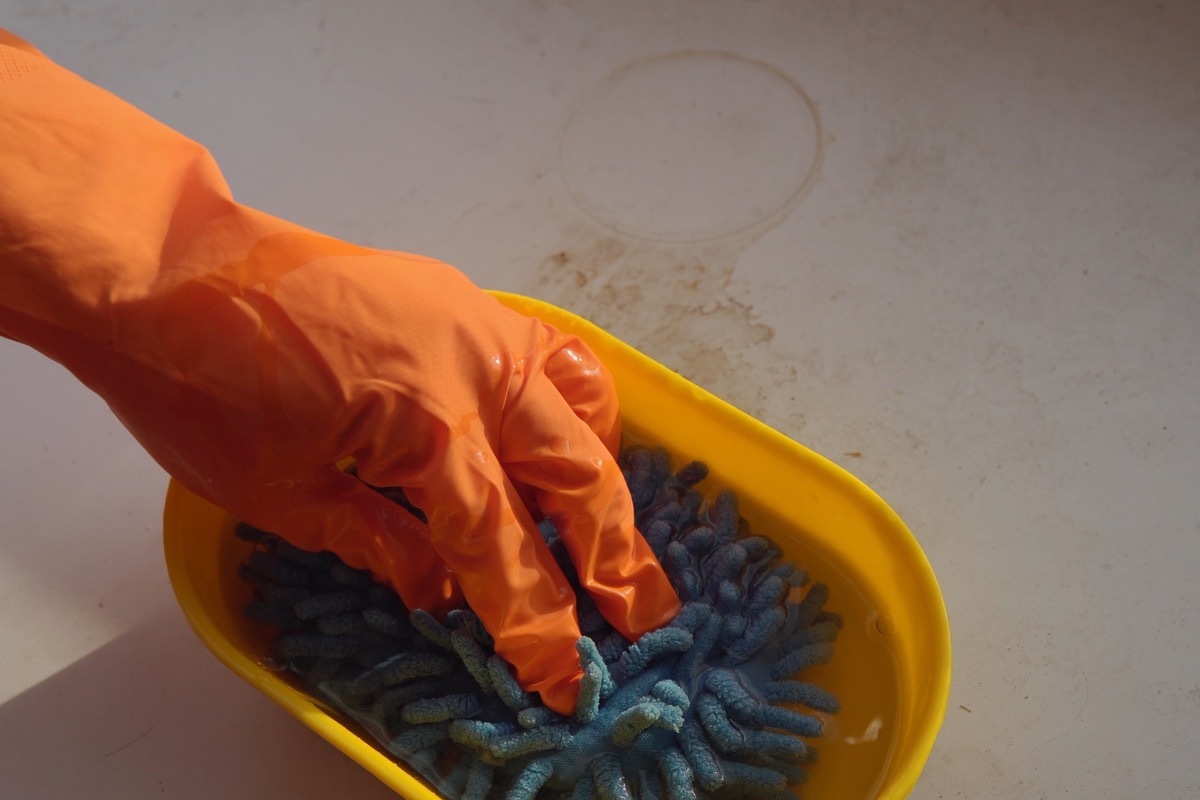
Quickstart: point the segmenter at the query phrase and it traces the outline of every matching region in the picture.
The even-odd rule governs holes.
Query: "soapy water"
[[[470,609],[454,610],[441,622],[421,610],[408,611],[393,591],[327,553],[301,551],[273,535],[239,524],[238,535],[256,544],[240,575],[254,587],[255,599],[246,613],[280,628],[268,660],[271,666],[297,675],[311,693],[366,728],[386,750],[451,800],[615,799],[792,798],[815,759],[824,716],[838,712],[838,700],[827,691],[800,678],[806,669],[831,660],[842,617],[824,609],[829,590],[786,561],[772,541],[749,532],[732,493],[722,492],[710,501],[695,488],[708,471],[696,461],[673,473],[665,450],[628,447],[620,459],[637,511],[637,526],[658,556],[685,606],[671,623],[631,643],[612,628],[581,589],[562,540],[548,520],[540,528],[565,575],[577,589],[581,638],[577,646],[584,677],[574,715],[560,716],[519,686],[506,662],[494,653],[490,636]],[[405,505],[402,493],[391,489],[390,496]]]

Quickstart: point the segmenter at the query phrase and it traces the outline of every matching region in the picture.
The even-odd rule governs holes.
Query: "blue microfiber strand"
[[[633,446],[622,454],[621,464],[635,502],[637,522],[686,605],[671,623],[630,643],[613,630],[582,591],[578,591],[581,638],[577,646],[585,676],[574,715],[560,716],[521,688],[471,610],[454,611],[443,622],[420,610],[406,610],[396,595],[328,553],[309,553],[243,524],[235,532],[257,546],[238,573],[255,588],[255,599],[246,614],[280,628],[268,663],[301,677],[308,688],[367,729],[386,749],[450,800],[718,800],[747,797],[769,800],[797,797],[792,787],[804,781],[823,727],[817,714],[837,713],[839,701],[827,690],[798,678],[806,668],[829,661],[842,618],[824,609],[829,593],[823,584],[808,585],[807,573],[780,560],[780,550],[765,537],[750,535],[732,492],[721,492],[709,503],[694,486],[708,476],[705,466],[694,461],[672,474],[666,451]],[[576,573],[552,523],[539,528],[567,577],[578,590]],[[386,494],[416,513],[396,489]]]

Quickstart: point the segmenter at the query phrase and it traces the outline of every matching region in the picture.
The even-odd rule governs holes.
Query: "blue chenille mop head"
[[[269,534],[241,525],[237,534],[258,544],[240,574],[256,588],[248,615],[280,627],[269,662],[302,677],[309,691],[362,725],[391,753],[451,800],[518,800],[790,798],[816,754],[810,742],[823,732],[819,718],[803,710],[836,713],[839,702],[821,687],[796,679],[808,666],[829,661],[842,619],[823,608],[829,591],[820,583],[809,586],[806,573],[780,560],[780,550],[764,537],[749,535],[733,494],[725,491],[709,502],[693,487],[708,474],[703,464],[691,463],[672,475],[666,451],[637,447],[622,453],[622,465],[636,506],[638,526],[661,561],[685,605],[673,622],[630,643],[611,628],[583,590],[578,592],[581,638],[577,647],[585,675],[574,716],[559,716],[518,685],[507,664],[494,653],[490,637],[471,610],[457,610],[440,622],[421,610],[408,611],[393,592],[329,554],[304,552]],[[542,532],[567,577],[578,587],[575,571],[552,524],[543,523]]]

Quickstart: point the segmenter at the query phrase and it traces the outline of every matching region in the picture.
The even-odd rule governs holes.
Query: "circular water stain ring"
[[[634,237],[669,242],[693,242],[718,239],[754,230],[760,233],[786,218],[815,182],[823,155],[823,136],[816,107],[800,84],[770,64],[722,51],[682,51],[640,59],[620,67],[584,97],[566,125],[559,154],[561,173],[569,194],[579,207],[602,224]]]

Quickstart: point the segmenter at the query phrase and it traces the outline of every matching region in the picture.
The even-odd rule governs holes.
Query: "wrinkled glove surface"
[[[207,150],[47,59],[26,42],[0,30],[0,332],[57,360],[102,397],[157,462],[190,489],[257,527],[275,531],[307,550],[325,549],[391,583],[409,606],[440,614],[466,601],[480,616],[524,687],[564,714],[572,710],[580,679],[574,595],[536,530],[535,515],[552,518],[569,546],[581,580],[606,618],[630,640],[669,621],[679,601],[650,549],[634,529],[632,504],[616,462],[620,422],[610,375],[581,341],[506,308],[447,264],[415,255],[365,248],[326,237],[236,203]],[[429,519],[425,525],[370,487],[401,487]],[[357,478],[338,467],[350,458],[357,465]]]

